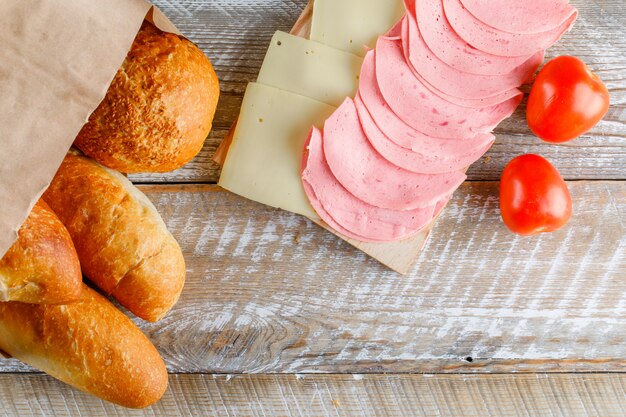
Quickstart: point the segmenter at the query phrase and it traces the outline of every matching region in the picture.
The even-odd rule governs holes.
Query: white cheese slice
[[[366,53],[364,46],[374,48],[377,37],[384,34],[390,29],[401,19],[405,12],[403,0],[315,0],[311,33],[310,39],[363,57]]]
[[[301,183],[301,164],[304,142],[312,125],[322,127],[324,122],[334,111],[336,107],[306,97],[257,83],[250,83],[247,88],[237,126],[219,181],[220,186],[236,194],[267,205],[300,214],[313,219],[320,219],[310,204]]]
[[[278,88],[311,98],[338,107],[347,96],[353,96],[357,89],[360,70],[363,59],[355,55],[330,47],[326,45],[278,31],[273,37],[258,77],[258,83]]]

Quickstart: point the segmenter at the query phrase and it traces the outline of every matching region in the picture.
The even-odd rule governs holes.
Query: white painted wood
[[[0,417],[66,417],[70,416],[109,417],[134,416],[237,417],[345,417],[351,416],[374,417],[544,417],[548,416],[569,417],[621,417],[626,415],[626,376],[620,374],[492,375],[356,375],[277,375],[255,376],[209,375],[177,375],[171,377],[169,390],[161,402],[145,410],[125,410],[81,393],[41,375],[0,375]]]
[[[514,237],[502,224],[497,207],[497,183],[468,183],[461,188],[443,214],[411,274],[405,277],[395,274],[342,241],[299,216],[261,206],[211,186],[156,186],[144,187],[183,248],[189,270],[186,288],[173,312],[159,324],[141,324],[163,354],[171,372],[261,373],[266,372],[479,372],[502,371],[626,371],[626,257],[626,182],[570,182],[576,212],[569,226],[560,232],[529,238]],[[0,361],[0,371],[26,371],[14,362]]]
[[[5,373],[33,371],[11,359],[0,363],[0,416],[132,415],[321,416],[331,415],[448,416],[624,416],[624,379],[622,374],[328,376],[310,375],[319,372],[423,372],[462,373],[564,371],[626,371],[626,271],[625,256],[626,182],[570,182],[575,202],[575,217],[569,228],[559,233],[526,239],[512,237],[500,223],[494,183],[469,183],[463,186],[442,218],[413,272],[406,278],[394,274],[340,240],[298,216],[260,206],[206,185],[144,187],[181,243],[189,264],[189,280],[180,303],[164,322],[150,325],[137,321],[163,353],[170,371],[211,373],[298,372],[302,374],[246,376],[173,375],[166,398],[152,409],[132,412],[107,404],[40,375]],[[606,120],[587,136],[564,146],[544,145],[532,137],[525,124],[523,107],[498,129],[498,141],[484,160],[471,167],[470,180],[497,180],[503,166],[515,155],[531,151],[549,157],[568,179],[626,179],[626,43],[624,0],[571,0],[582,12],[576,28],[548,55],[569,54],[579,55],[608,83],[613,105]],[[191,164],[175,173],[132,177],[139,182],[216,182],[220,169],[209,160],[237,115],[246,83],[255,79],[273,31],[290,29],[307,0],[154,0],[171,19],[212,58],[222,82],[222,96],[213,131],[202,153]]]

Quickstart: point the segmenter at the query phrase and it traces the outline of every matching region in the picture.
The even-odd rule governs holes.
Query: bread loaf
[[[178,299],[185,281],[185,262],[180,248],[149,199],[121,174],[105,167],[86,157],[70,152],[64,160],[43,198],[57,214],[69,232],[73,240],[85,275],[107,294],[111,295],[134,314],[148,321],[157,321],[169,311]]]
[[[108,167],[127,173],[146,172],[163,172],[175,170],[191,160],[202,148],[204,142],[210,131],[219,96],[219,83],[210,61],[199,48],[183,37],[161,31],[149,22],[144,22],[122,66],[116,75],[103,101],[94,112],[75,140],[75,145],[86,154]]]
[[[85,286],[79,301],[66,305],[53,306],[25,304],[16,302],[0,303],[0,350],[68,384],[106,400],[126,407],[141,408],[151,405],[161,398],[167,386],[168,375],[164,363],[156,349],[140,330],[122,313],[105,298],[93,290]]]
[[[27,303],[50,304],[64,303],[76,300],[80,297],[82,289],[82,275],[79,261],[73,244],[70,235],[61,222],[48,206],[41,199],[35,206],[19,231],[17,240],[0,261],[0,301],[19,301]]]

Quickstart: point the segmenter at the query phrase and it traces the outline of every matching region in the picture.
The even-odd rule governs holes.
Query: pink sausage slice
[[[480,21],[465,8],[460,0],[443,0],[444,10],[447,18],[452,27],[460,37],[475,48],[495,55],[510,56],[526,56],[540,50],[544,50],[555,44],[573,25],[577,16],[575,12],[564,22],[550,31],[531,34],[514,34],[496,29]]]
[[[387,160],[397,166],[412,172],[426,174],[434,174],[450,172],[461,170],[472,164],[488,151],[495,139],[492,134],[482,134],[471,140],[454,140],[435,138],[430,138],[422,143],[416,151],[409,150],[398,145],[389,139],[377,126],[359,96],[356,96],[355,103],[361,125],[366,136],[377,152]]]
[[[421,83],[413,74],[403,55],[401,42],[379,37],[374,53],[376,58],[375,64],[376,78],[380,92],[395,114],[407,124],[417,130],[431,136],[445,138],[451,137],[458,138],[470,138],[477,134],[490,132],[504,119],[512,114],[521,101],[521,97],[515,97],[495,106],[477,109],[470,109],[450,103],[434,94]],[[360,84],[371,82],[373,80],[361,79]]]
[[[479,108],[493,106],[508,100],[513,97],[518,96],[524,95],[520,90],[514,89],[503,92],[493,96],[477,99],[463,98],[451,96],[436,88],[420,75],[415,69],[413,65],[409,65],[415,77],[423,83],[425,87],[440,97],[449,102],[463,107],[474,108]],[[402,28],[402,47],[405,59],[407,62],[411,63],[409,54],[410,52],[410,37],[409,18],[405,17]]]
[[[375,243],[383,243],[383,242],[366,238],[365,237],[356,235],[339,225],[325,209],[321,204],[315,193],[314,189],[307,181],[303,179],[302,185],[311,205],[322,220],[332,229],[345,237],[364,242]]]
[[[405,19],[405,17],[404,17],[394,25],[384,36],[392,38],[398,38],[401,36],[402,30],[402,26]]]
[[[354,102],[349,97],[324,124],[324,151],[327,162],[335,178],[351,193],[359,199],[373,206],[395,210],[410,210],[432,206],[438,201],[450,195],[467,177],[460,171],[450,173],[433,175],[427,174],[417,174],[397,167],[382,157],[370,144],[361,126]]]
[[[474,108],[479,108],[493,106],[508,100],[513,97],[524,95],[519,89],[513,89],[493,96],[477,99],[455,97],[445,93],[436,88],[421,76],[410,63],[410,59],[409,55],[410,49],[409,19],[406,17],[402,29],[402,47],[405,59],[409,64],[414,76],[423,83],[425,87],[440,97],[449,102],[463,107]]]
[[[494,28],[511,33],[526,34],[545,32],[560,26],[578,12],[576,8],[564,0],[461,0],[466,9],[479,20]]]
[[[508,93],[510,98],[517,94],[516,88],[531,80],[534,73],[543,60],[543,53],[539,52],[508,74],[499,76],[471,74],[454,68],[448,65],[436,56],[427,46],[414,19],[409,15],[408,21],[409,37],[409,59],[414,69],[433,86],[447,94],[457,97],[475,99],[490,97],[503,93]]]
[[[381,241],[366,238],[355,234],[346,229],[335,221],[334,219],[322,205],[313,187],[309,182],[308,175],[305,179],[305,174],[308,167],[308,162],[310,155],[309,146],[314,136],[318,136],[321,144],[321,132],[315,127],[313,127],[305,143],[301,168],[302,170],[302,184],[310,203],[316,212],[326,224],[337,232],[349,238],[361,241],[375,243],[381,243]]]
[[[359,97],[369,112],[379,129],[391,140],[398,145],[409,150],[416,152],[422,149],[424,143],[432,141],[433,137],[424,134],[412,128],[402,121],[388,106],[379,90],[375,80],[375,75],[374,52],[370,51],[366,56],[361,70],[360,79],[361,81],[358,92]],[[470,147],[479,146],[482,140],[480,137],[478,139],[472,138],[463,139],[453,138],[448,138],[445,140],[461,140]],[[365,82],[362,80],[374,80]]]
[[[438,202],[435,208],[433,216],[433,220],[436,220],[441,214],[448,203],[449,201],[449,199],[445,199]]]
[[[411,0],[405,0],[407,12],[415,17],[424,40],[432,52],[449,65],[461,71],[484,75],[506,75],[532,57],[505,57],[489,54],[472,47],[457,34],[450,25],[446,18],[441,0],[420,0],[415,2]],[[492,3],[485,0],[486,4]]]
[[[397,211],[384,209],[372,206],[358,199],[348,192],[337,180],[333,175],[324,157],[322,133],[314,126],[309,135],[305,148],[302,167],[302,178],[305,191],[315,210],[326,223],[341,234],[357,240],[371,242],[386,242],[403,239],[418,232],[431,221],[435,212],[435,205],[421,209],[406,211]]]
[[[379,128],[392,140],[397,144],[408,149],[418,149],[422,142],[431,138],[412,128],[402,121],[389,107],[382,96],[376,82],[375,67],[375,52],[372,50],[367,53],[361,68],[358,94],[369,111]]]

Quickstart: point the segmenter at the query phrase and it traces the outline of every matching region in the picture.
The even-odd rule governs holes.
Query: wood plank
[[[566,180],[594,180],[611,179],[626,180],[626,139],[622,136],[602,136],[602,132],[593,136],[585,136],[567,144],[549,145],[542,142],[529,132],[521,133],[507,133],[499,131],[495,143],[490,150],[482,159],[471,166],[467,174],[470,181],[491,180],[498,180],[506,164],[516,156],[527,153],[538,153],[553,162]],[[162,174],[136,174],[129,177],[136,183],[217,183],[221,171],[219,166],[212,159],[218,147],[228,132],[229,128],[216,128],[211,133],[199,155],[186,166],[174,172]],[[520,108],[514,117],[522,123],[524,109]],[[241,97],[233,97],[227,99],[241,103]],[[237,106],[229,104],[235,113],[230,120],[236,116]]]
[[[62,417],[83,415],[91,417],[118,416],[183,416],[290,417],[351,416],[430,417],[435,416],[458,417],[534,417],[555,416],[580,417],[587,416],[620,417],[626,415],[626,375],[620,374],[489,375],[368,375],[270,375],[248,376],[212,375],[171,375],[169,389],[162,401],[147,410],[126,410],[81,393],[42,375],[0,375],[0,417]]]
[[[453,198],[412,272],[406,278],[394,273],[300,216],[265,207],[208,185],[143,186],[182,246],[188,263],[188,281],[179,304],[160,324],[141,324],[163,354],[171,372],[261,373],[268,372],[431,372],[626,371],[626,250],[626,182],[570,182],[575,208],[572,224],[560,232],[529,238],[513,237],[501,223],[497,207],[497,183],[466,183]],[[30,370],[14,361],[0,361],[0,372]]]
[[[571,143],[557,146],[544,144],[530,134],[510,134],[498,133],[496,142],[483,158],[471,166],[467,174],[470,181],[489,180],[498,180],[504,167],[513,157],[526,153],[537,153],[547,158],[555,164],[566,180],[591,180],[614,179],[626,180],[626,154],[625,139],[621,137],[602,137],[598,136],[581,138]],[[200,154],[186,166],[172,173],[130,175],[131,179],[137,183],[217,183],[221,172],[220,168],[212,159],[217,148],[227,133],[229,129],[217,129],[212,132]]]
[[[626,38],[625,19],[622,0],[608,0],[596,1],[572,0],[580,10],[581,16],[574,30],[548,52],[548,58],[564,54],[574,54],[585,60],[606,82],[611,92],[612,106],[606,119],[589,134],[567,145],[555,146],[542,143],[531,134],[524,119],[524,104],[512,118],[504,122],[497,130],[498,141],[487,156],[488,163],[479,162],[470,169],[469,176],[470,180],[494,180],[498,178],[504,165],[516,155],[528,152],[538,153],[549,157],[567,179],[626,179],[626,148],[623,144],[626,136],[626,45],[622,40]],[[199,157],[186,167],[173,173],[165,174],[132,176],[133,180],[140,182],[198,182],[215,183],[219,177],[219,168],[209,160],[237,116],[246,83],[255,80],[274,30],[289,31],[307,2],[303,0],[284,2],[254,2],[247,0],[228,1],[156,0],[155,2],[182,31],[200,46],[212,59],[222,83],[222,97],[215,121],[215,129]]]

